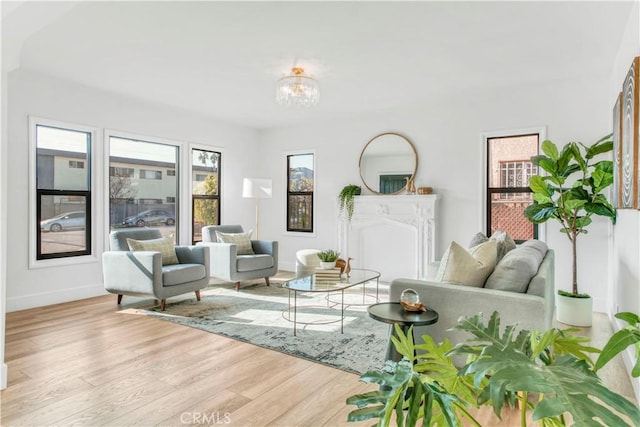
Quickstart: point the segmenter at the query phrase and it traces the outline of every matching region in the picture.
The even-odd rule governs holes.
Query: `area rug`
[[[367,304],[375,303],[375,286],[369,283],[363,303],[362,287],[354,287],[345,294],[344,334],[340,330],[340,294],[330,294],[328,298],[326,293],[298,293],[297,320],[307,324],[297,323],[297,336],[293,336],[293,322],[289,321],[289,291],[273,281],[270,287],[262,282],[243,286],[237,292],[231,283],[211,286],[201,292],[202,297],[200,303],[191,298],[167,304],[164,313],[158,307],[139,311],[145,314],[168,321],[214,333],[327,365],[349,372],[360,374],[383,365],[390,330],[389,325],[371,319],[366,312]],[[387,300],[386,288],[380,284],[380,301]]]

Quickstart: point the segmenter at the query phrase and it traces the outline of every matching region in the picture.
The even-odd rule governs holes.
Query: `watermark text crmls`
[[[201,412],[196,411],[192,412],[183,412],[180,416],[180,420],[182,424],[211,425],[221,425],[230,424],[231,420],[230,413],[226,412],[212,411],[214,412]]]

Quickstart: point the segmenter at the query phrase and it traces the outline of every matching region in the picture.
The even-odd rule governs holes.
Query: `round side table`
[[[404,309],[399,302],[384,302],[382,303],[373,304],[368,307],[368,313],[370,317],[378,321],[394,325],[395,324],[400,325],[404,334],[408,334],[410,326],[421,326],[435,324],[438,320],[439,315],[436,311],[429,309],[425,312],[411,312]],[[391,340],[391,336],[395,335],[395,331],[393,327],[390,336],[386,354],[386,360],[400,361],[402,357],[396,350]]]

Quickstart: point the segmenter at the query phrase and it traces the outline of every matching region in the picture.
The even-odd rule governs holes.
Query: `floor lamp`
[[[242,198],[255,198],[256,200],[255,204],[256,208],[255,217],[255,240],[259,239],[259,199],[264,198],[272,198],[272,179],[254,178],[244,178],[243,183],[243,191]]]

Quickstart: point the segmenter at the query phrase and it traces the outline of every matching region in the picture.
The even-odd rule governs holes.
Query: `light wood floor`
[[[368,425],[373,423],[346,423],[347,414],[355,407],[345,405],[346,397],[374,388],[359,381],[358,376],[318,364],[209,333],[134,313],[126,298],[121,309],[117,308],[114,295],[95,298],[7,314],[6,331],[6,359],[9,369],[9,387],[1,393],[1,425],[6,426],[46,426],[50,425],[113,426],[148,425],[317,426]],[[519,425],[517,413],[503,414],[503,421],[498,420],[486,407],[476,414],[483,425]],[[140,307],[140,299],[132,305]]]

